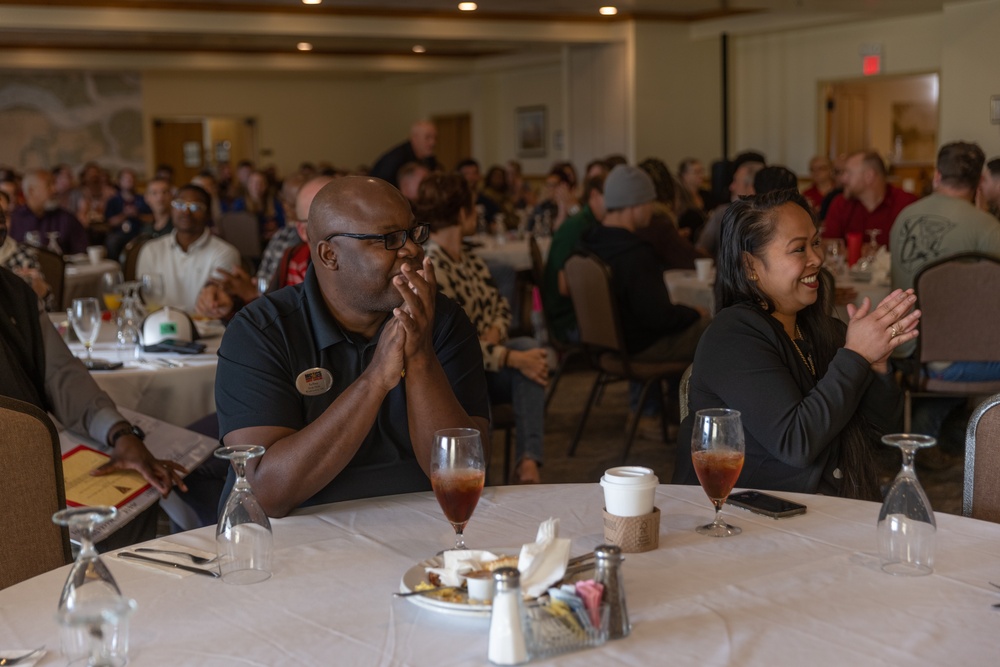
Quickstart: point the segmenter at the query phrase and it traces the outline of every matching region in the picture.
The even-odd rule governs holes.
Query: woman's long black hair
[[[718,278],[716,284],[716,299],[718,310],[736,304],[748,304],[768,316],[776,310],[773,300],[761,290],[757,281],[751,279],[749,256],[762,258],[765,247],[774,237],[779,208],[786,204],[796,204],[813,217],[808,203],[797,190],[777,190],[735,202],[726,210],[722,223],[722,233],[718,259]],[[878,440],[878,432],[856,411],[841,433],[841,449],[840,468],[845,472],[840,495],[876,501],[879,497],[873,446]],[[829,316],[832,306],[833,286],[827,275],[821,275],[817,300],[797,314],[796,321],[812,354],[818,379],[824,375],[837,351],[845,342],[844,329]]]

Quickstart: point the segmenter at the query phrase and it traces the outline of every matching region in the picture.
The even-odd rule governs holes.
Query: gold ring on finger
[[[892,324],[890,331],[891,335],[891,338],[894,338],[900,334],[900,333],[897,329],[896,324]]]

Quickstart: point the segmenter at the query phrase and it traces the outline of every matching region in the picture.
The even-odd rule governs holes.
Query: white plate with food
[[[440,591],[419,595],[411,595],[406,599],[417,605],[435,611],[448,614],[475,617],[489,617],[491,610],[491,602],[470,599],[465,588],[445,588]],[[400,592],[409,593],[420,588],[434,588],[442,586],[437,576],[427,572],[427,568],[439,568],[444,566],[444,559],[440,556],[434,556],[416,564],[405,572],[400,583]],[[512,555],[513,563],[508,561],[504,564],[516,566],[517,557]]]

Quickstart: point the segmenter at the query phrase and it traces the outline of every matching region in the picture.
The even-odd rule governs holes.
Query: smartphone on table
[[[731,505],[761,515],[776,519],[799,515],[806,513],[806,506],[783,498],[752,490],[748,490],[730,495],[726,502]]]

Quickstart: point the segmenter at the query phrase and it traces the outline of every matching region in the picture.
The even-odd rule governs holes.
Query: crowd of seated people
[[[544,397],[551,356],[538,341],[515,334],[505,287],[505,267],[487,266],[464,241],[474,234],[552,236],[539,295],[550,333],[567,344],[579,337],[563,269],[569,255],[586,250],[608,263],[629,353],[643,361],[692,361],[690,413],[702,407],[734,407],[746,413],[747,456],[739,486],[876,497],[870,458],[877,433],[899,428],[899,394],[890,357],[911,354],[920,324],[911,288],[913,274],[929,261],[970,249],[1000,257],[1000,225],[990,213],[1000,210],[1000,167],[973,144],[947,144],[938,157],[934,194],[922,200],[894,185],[879,154],[863,150],[834,161],[822,155],[810,160],[808,180],[750,150],[727,163],[730,201],[720,203],[712,196],[701,161],[682,159],[676,175],[656,156],[633,165],[617,154],[589,161],[580,178],[571,162],[555,162],[542,176],[526,176],[517,161],[482,168],[473,156],[445,166],[434,157],[434,127],[423,120],[412,127],[410,137],[374,161],[375,181],[320,163],[305,162],[284,178],[249,161],[208,169],[187,183],[175,183],[173,171],[164,167],[144,183],[133,169],[119,169],[114,182],[98,163],[18,174],[0,169],[0,264],[20,275],[43,300],[48,292],[30,247],[53,231],[59,251],[70,255],[102,242],[115,260],[128,240],[146,235],[136,271],[165,277],[165,303],[229,324],[220,354],[217,435],[227,442],[251,435],[267,445],[268,453],[248,471],[269,512],[279,516],[305,503],[426,487],[428,435],[440,419],[406,418],[431,407],[457,422],[483,427],[492,401],[513,404],[516,424],[515,482],[539,482],[545,442]],[[894,292],[879,304],[850,305],[847,324],[828,316],[837,293],[822,272],[824,239],[870,231],[893,253]],[[716,314],[673,302],[662,278],[666,269],[691,269],[702,256],[717,260]],[[256,215],[264,254],[256,266],[218,236],[212,222],[232,210]],[[915,260],[904,252],[927,238],[918,227],[930,215],[947,218],[956,232]],[[299,373],[327,369],[332,380],[318,403],[295,382]],[[275,356],[274,337],[280,334],[313,347]],[[695,481],[683,447],[678,447],[675,481]],[[262,381],[265,368],[290,374],[290,387]],[[363,357],[371,364],[345,376],[340,369]],[[297,489],[283,488],[290,470],[304,481]],[[953,364],[942,370],[962,378],[969,364]],[[338,348],[334,356],[317,356],[320,343]],[[681,425],[680,440],[690,433],[690,420]],[[337,446],[321,451],[332,436]]]

